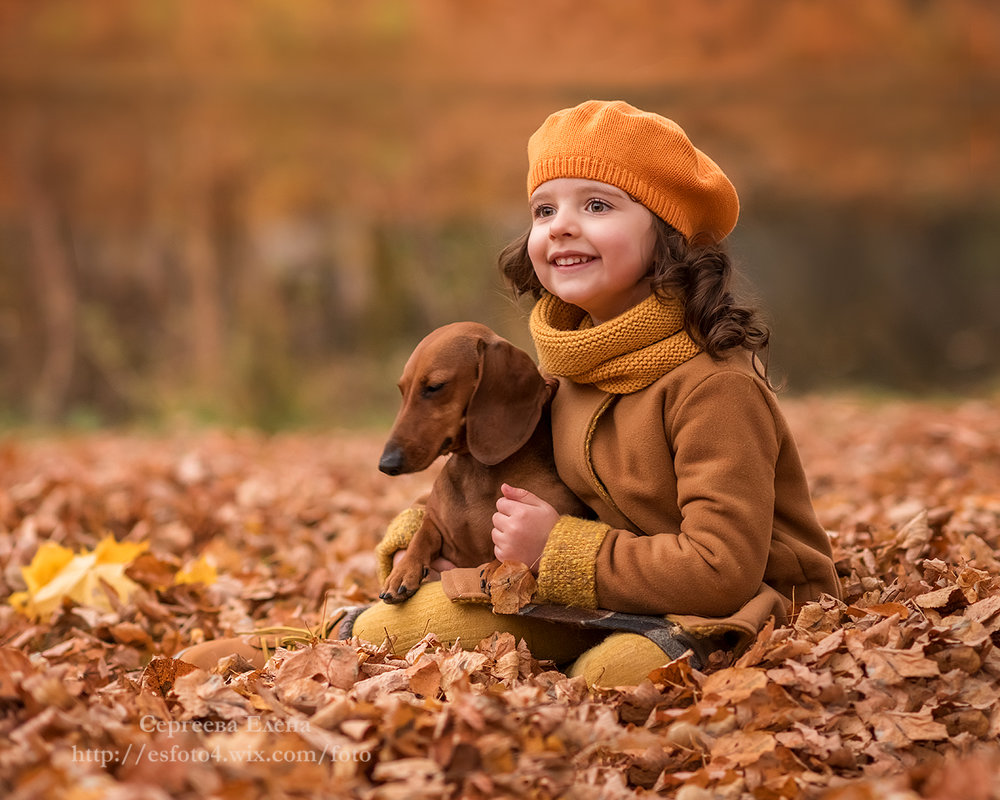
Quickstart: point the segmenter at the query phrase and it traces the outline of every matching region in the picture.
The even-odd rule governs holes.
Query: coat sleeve
[[[642,614],[691,614],[717,618],[735,613],[761,589],[773,529],[775,469],[779,447],[777,426],[762,388],[748,375],[726,371],[707,377],[672,409],[666,409],[663,422],[674,457],[680,525],[665,522],[662,529],[640,534],[591,523],[560,521],[550,537],[539,568],[539,586],[572,585],[574,604]],[[577,551],[589,550],[590,564]],[[565,594],[552,602],[568,602]],[[678,516],[664,512],[664,520]]]

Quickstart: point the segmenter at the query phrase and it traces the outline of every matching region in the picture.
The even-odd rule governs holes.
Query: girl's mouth
[[[558,267],[565,267],[574,266],[592,261],[595,257],[580,255],[568,256],[557,257],[552,260],[553,264]]]

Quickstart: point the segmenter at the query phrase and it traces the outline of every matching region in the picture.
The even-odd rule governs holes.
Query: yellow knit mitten
[[[423,520],[425,511],[424,507],[411,507],[398,514],[388,525],[384,537],[375,548],[377,576],[380,583],[384,583],[393,568],[393,556],[396,552],[407,548]]]

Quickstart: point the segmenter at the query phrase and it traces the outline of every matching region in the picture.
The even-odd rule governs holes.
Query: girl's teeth
[[[590,257],[579,256],[575,257],[555,258],[554,263],[558,266],[570,266],[583,263],[590,260]]]

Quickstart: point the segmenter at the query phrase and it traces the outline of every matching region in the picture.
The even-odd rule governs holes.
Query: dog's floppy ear
[[[516,452],[528,441],[538,424],[542,409],[551,392],[528,354],[501,338],[479,341],[479,377],[468,406],[466,423],[467,443],[472,456],[486,465],[497,464]]]

